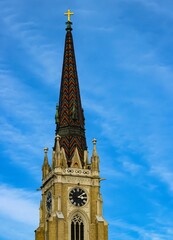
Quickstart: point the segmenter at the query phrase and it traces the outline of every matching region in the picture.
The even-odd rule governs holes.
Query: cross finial
[[[71,12],[69,8],[68,11],[63,14],[68,16],[68,20],[70,23],[70,16],[75,14],[73,13],[75,12]]]

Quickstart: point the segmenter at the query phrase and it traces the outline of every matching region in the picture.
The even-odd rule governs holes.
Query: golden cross
[[[70,16],[75,14],[73,13],[75,12],[70,12],[70,9],[67,9],[69,10],[65,13],[63,14],[68,16],[68,21],[70,21]]]

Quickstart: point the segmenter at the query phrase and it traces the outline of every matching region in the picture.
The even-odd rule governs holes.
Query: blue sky
[[[54,121],[55,107],[58,100],[63,56],[66,18],[62,14],[69,8],[76,13],[73,17],[73,33],[80,86],[83,106],[85,111],[87,140],[90,156],[92,149],[92,138],[97,138],[97,147],[101,162],[101,177],[107,178],[102,183],[101,189],[104,201],[104,215],[109,224],[109,240],[173,240],[173,234],[173,111],[173,46],[172,42],[173,34],[173,2],[169,0],[97,0],[79,1],[42,0],[0,0],[0,25],[1,31],[0,36],[0,135],[1,155],[0,188],[1,195],[0,202],[0,223],[1,227],[0,240],[27,240],[34,239],[34,231],[38,224],[38,213],[40,193],[35,190],[41,185],[41,167],[43,159],[43,148],[48,146],[50,150],[53,145],[55,128]],[[51,151],[49,152],[49,161],[51,158]]]

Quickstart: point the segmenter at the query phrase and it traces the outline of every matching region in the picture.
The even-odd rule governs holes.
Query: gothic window
[[[71,224],[71,240],[84,240],[84,226],[81,216],[80,217],[77,213],[72,219]]]

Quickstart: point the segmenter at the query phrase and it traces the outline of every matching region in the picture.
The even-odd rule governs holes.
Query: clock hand
[[[82,194],[77,197],[80,198],[86,193],[82,193]]]
[[[86,199],[88,198],[85,196],[80,196],[82,195],[78,196],[78,198],[83,199],[81,200]]]
[[[82,199],[87,199],[87,197],[82,196],[81,199],[84,200]]]

